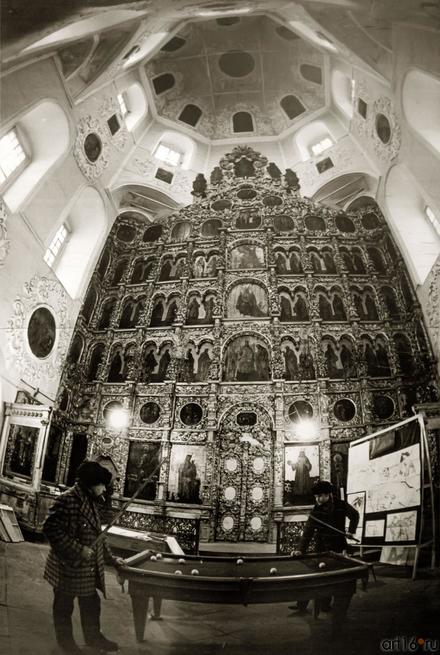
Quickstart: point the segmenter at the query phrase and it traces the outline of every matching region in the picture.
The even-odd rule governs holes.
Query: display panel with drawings
[[[356,536],[363,544],[392,545],[406,545],[415,544],[418,538],[421,512],[422,462],[422,438],[423,422],[416,416],[409,420],[359,440],[352,442],[349,449],[348,462],[347,501],[358,509],[361,516]]]

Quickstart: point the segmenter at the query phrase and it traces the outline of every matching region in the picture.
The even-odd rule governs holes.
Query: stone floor
[[[336,642],[330,638],[330,615],[324,614],[316,621],[310,614],[299,616],[289,610],[288,604],[237,606],[179,603],[165,600],[162,607],[162,621],[148,621],[145,642],[137,645],[134,636],[129,595],[122,593],[111,569],[107,572],[108,597],[102,604],[102,628],[105,635],[119,642],[122,655],[302,655],[364,655],[385,652],[416,652],[401,641],[391,649],[381,646],[381,640],[400,637],[430,638],[439,640],[430,650],[427,644],[416,647],[417,652],[440,652],[440,576],[439,572],[428,573],[413,583],[402,570],[377,566],[377,582],[372,581],[367,592],[358,591],[352,602],[344,632]],[[51,617],[51,587],[41,578],[48,547],[40,543],[7,544],[0,542],[0,655],[56,655],[58,651],[54,641]],[[75,614],[75,627],[78,643],[83,643],[78,619]]]

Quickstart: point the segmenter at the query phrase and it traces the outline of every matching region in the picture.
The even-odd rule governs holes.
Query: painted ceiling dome
[[[279,135],[296,121],[325,106],[325,90],[326,82],[324,72],[325,57],[320,50],[301,38],[294,32],[266,16],[252,16],[224,22],[218,19],[188,24],[168,41],[145,67],[158,115],[176,122],[181,129],[183,123],[210,139],[220,139],[244,132],[253,132],[261,137]],[[191,105],[197,109],[197,120],[191,119],[192,114],[185,118],[185,108]],[[237,114],[245,114],[250,118],[246,124],[246,115],[237,118]]]

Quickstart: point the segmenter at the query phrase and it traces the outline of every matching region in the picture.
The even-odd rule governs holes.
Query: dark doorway
[[[88,440],[87,435],[83,433],[78,433],[73,435],[69,466],[66,482],[67,486],[73,486],[75,482],[76,472],[79,466],[84,460],[87,454]]]

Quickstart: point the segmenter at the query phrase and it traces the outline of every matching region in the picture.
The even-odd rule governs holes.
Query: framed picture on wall
[[[47,447],[47,437],[51,408],[42,406],[6,403],[5,417],[0,445],[0,477],[18,486],[24,486],[37,489],[41,480],[45,454]]]
[[[192,504],[200,504],[202,500],[201,496],[205,478],[205,473],[206,453],[203,446],[192,446],[180,444],[173,444],[171,453],[168,489],[168,500]]]
[[[154,473],[151,480],[145,486],[138,498],[145,500],[153,500],[156,498],[157,484],[159,477],[160,469],[155,470],[160,462],[161,443],[135,441],[131,441],[129,447],[129,452],[125,479],[124,496],[131,497],[141,484]]]
[[[314,502],[312,491],[313,484],[318,480],[320,475],[319,460],[319,445],[301,444],[297,445],[287,445],[285,448],[285,459],[284,492],[283,505],[312,505]]]

